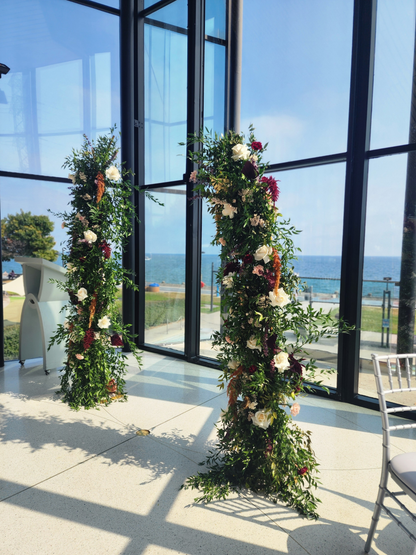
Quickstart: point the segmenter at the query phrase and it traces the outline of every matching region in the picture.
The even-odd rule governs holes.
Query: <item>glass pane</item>
[[[107,6],[119,9],[120,7],[120,0],[100,0],[100,2],[98,2]]]
[[[188,14],[187,0],[176,0],[176,1],[162,8],[151,14],[149,14],[148,18],[164,23],[187,29],[187,12]],[[153,6],[153,2],[148,4]]]
[[[36,257],[36,252],[32,252],[40,245],[35,246],[33,239],[33,227],[38,230],[37,221],[30,221],[31,234],[16,237],[16,234],[11,234],[7,225],[11,218],[17,215],[36,216],[46,216],[52,223],[53,228],[50,234],[55,242],[52,250],[57,251],[56,263],[62,265],[61,255],[62,249],[62,242],[67,239],[65,231],[61,226],[61,221],[47,210],[58,212],[65,210],[69,200],[68,190],[65,184],[57,183],[0,177],[2,237],[8,239],[9,252],[17,248],[16,243],[17,238],[21,241],[20,248],[26,247],[25,255]],[[19,355],[19,336],[21,313],[25,298],[23,286],[22,267],[12,257],[9,261],[4,260],[6,253],[2,246],[3,301],[5,345],[5,360],[18,359]],[[42,236],[49,236],[46,232]]]
[[[204,102],[204,127],[219,134],[224,133],[225,107],[225,73],[226,51],[225,47],[205,41],[205,79]]]
[[[226,0],[206,0],[205,5],[205,34],[217,38],[226,39]]]
[[[325,313],[331,312],[336,319],[339,312],[339,300],[344,196],[345,178],[345,164],[336,164],[288,171],[275,174],[276,179],[280,179],[279,186],[281,193],[277,204],[284,220],[290,219],[291,224],[302,232],[293,238],[296,247],[302,249],[294,265],[304,284],[304,290],[300,292],[298,298],[304,306],[311,305],[314,310],[322,309]],[[312,358],[316,359],[319,367],[328,369],[337,367],[338,338],[324,339],[315,344],[306,346],[306,350]],[[336,387],[336,374],[324,376],[324,384]]]
[[[269,142],[268,157],[274,163],[317,156],[346,151],[350,85],[353,1],[316,0],[312,2],[303,0],[263,0],[260,8],[257,0],[245,0],[243,16],[243,40],[241,129],[245,130],[251,122],[263,143]]]
[[[163,182],[182,179],[185,172],[186,155],[186,148],[177,144],[186,141],[187,95],[187,36],[149,25],[145,25],[145,124],[146,184]]]
[[[415,232],[414,217],[403,222],[405,192],[407,183],[414,190],[414,169],[415,153],[375,159],[370,161],[367,206],[363,293],[362,306],[359,393],[377,397],[371,358],[371,354],[396,354],[398,342],[410,334],[409,352],[414,351],[414,326],[415,306],[414,297],[415,291],[414,276],[416,272],[415,255],[416,250],[412,247],[412,252],[405,252],[404,260],[409,261],[412,281],[411,294],[404,303],[410,307],[410,316],[409,325],[402,327],[398,335],[399,301],[401,285],[406,278],[401,273],[403,239],[415,242]],[[413,197],[413,215],[415,210],[416,201]],[[394,194],[392,194],[392,183],[394,183]],[[411,159],[408,166],[408,155]]]
[[[1,4],[1,19],[4,28],[0,35],[1,62],[10,67],[10,72],[0,80],[0,150],[2,154],[2,170],[47,175],[66,176],[68,172],[61,167],[72,148],[78,148],[84,133],[93,139],[120,121],[119,36],[119,17],[64,0],[4,0]]]
[[[215,235],[215,222],[213,216],[207,212],[207,205],[205,200],[203,206],[202,231],[202,246],[201,269],[202,274],[201,293],[200,343],[200,355],[205,357],[216,358],[217,354],[212,348],[212,343],[211,339],[213,331],[219,331],[221,326],[220,309],[220,287],[216,280],[216,273],[221,264],[220,255],[220,245],[211,245],[212,240]]]
[[[145,223],[146,229],[145,250],[146,254],[145,271],[146,288],[145,317],[145,342],[183,352],[184,348],[185,288],[185,231],[186,209],[186,186],[181,186],[151,190],[152,194],[163,206],[146,199],[146,206]]]
[[[371,145],[373,149],[409,143],[409,125],[412,102],[412,87],[414,70],[415,14],[415,0],[403,0],[399,2],[392,0],[378,0],[377,7],[376,38],[372,118]]]

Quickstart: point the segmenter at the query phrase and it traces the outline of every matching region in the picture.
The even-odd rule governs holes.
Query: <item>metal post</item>
[[[135,151],[134,130],[134,77],[135,73],[134,66],[134,0],[125,0],[121,2],[120,17],[120,76],[122,85],[120,90],[121,98],[121,159],[125,164],[125,168],[134,170]],[[131,325],[130,332],[135,333],[134,303],[135,299],[134,290],[126,288],[123,284],[122,303],[123,324]],[[123,253],[123,267],[134,271],[135,255],[134,234],[133,232]],[[132,189],[130,198],[131,202],[135,204],[134,188]],[[130,176],[133,183],[134,177]],[[131,223],[134,227],[134,219]]]
[[[213,312],[213,304],[214,286],[214,264],[212,261],[211,270],[211,302],[210,311]]]

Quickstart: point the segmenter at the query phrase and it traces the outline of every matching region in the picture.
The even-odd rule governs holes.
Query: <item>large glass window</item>
[[[377,18],[372,117],[371,140],[371,148],[375,149],[409,143],[409,120],[412,104],[414,112],[416,109],[415,102],[416,90],[412,91],[415,86],[414,54],[415,38],[415,22],[416,10],[414,0],[377,0]],[[416,133],[412,129],[413,137],[412,141],[416,141]],[[416,119],[416,111],[412,119]]]
[[[408,157],[414,155],[403,154],[370,160],[368,191],[362,308],[359,393],[375,397],[377,396],[372,369],[371,354],[396,354],[399,335],[408,334],[408,327],[398,330],[399,304],[403,240],[405,236],[414,236],[415,232],[414,220],[404,221],[403,214],[406,184],[413,188],[411,173],[408,168]],[[414,327],[415,306],[413,301],[411,323]],[[413,332],[410,352],[413,352]],[[394,186],[394,195],[390,194]],[[405,258],[410,253],[404,252]],[[410,297],[407,302],[412,303]]]
[[[171,187],[152,190],[152,195],[157,199],[158,204],[146,198],[146,212],[145,216],[146,228],[145,250],[146,254],[145,267],[146,293],[145,312],[145,343],[152,344],[184,352],[185,287],[185,224],[186,202],[186,186]]]
[[[64,211],[69,201],[68,189],[64,184],[45,181],[38,181],[0,177],[1,212],[2,234],[2,269],[4,326],[5,346],[5,360],[17,359],[19,355],[19,334],[22,308],[25,298],[23,285],[22,266],[9,256],[15,249],[26,256],[39,257],[36,250],[44,245],[43,239],[52,235],[53,243],[42,256],[62,266],[61,254],[63,247],[63,242],[67,239],[65,231],[61,226],[62,221],[52,213]],[[18,225],[18,234],[12,232],[16,221]],[[46,227],[39,217],[47,221]],[[4,247],[6,242],[7,252]],[[21,252],[24,247],[26,252]]]
[[[262,0],[261,5],[255,0],[244,0],[242,82],[241,98],[242,114],[241,128],[245,130],[251,122],[256,129],[257,138],[264,143],[269,141],[268,159],[274,163],[307,158],[346,151],[351,63],[353,1],[316,0],[312,2],[304,0]]]
[[[345,164],[335,164],[281,172],[274,176],[279,179],[280,196],[277,204],[284,219],[302,233],[294,237],[295,245],[300,249],[294,270],[300,275],[303,285],[298,297],[302,304],[333,315],[335,320],[339,314],[339,302],[342,238],[343,210],[345,175]],[[305,346],[309,356],[317,360],[319,366],[326,369],[337,368],[338,337],[322,339],[316,344]],[[336,374],[324,376],[324,384],[336,387]]]
[[[182,4],[178,1],[150,15],[152,19],[158,20],[159,16],[164,23],[177,26],[184,26],[184,33],[177,32],[170,29],[151,24],[145,24],[145,152],[146,156],[145,179],[146,184],[159,183],[182,179],[185,172],[185,160],[186,149],[178,143],[186,141],[187,97],[187,54],[186,11],[180,9]]]
[[[44,175],[67,176],[62,164],[73,148],[79,148],[84,133],[93,139],[99,134],[105,133],[114,124],[118,125],[120,120],[119,107],[119,20],[117,16],[63,0],[5,0],[1,2],[0,11],[3,29],[0,35],[1,62],[10,67],[10,72],[0,80],[0,150],[2,154],[1,170]]]

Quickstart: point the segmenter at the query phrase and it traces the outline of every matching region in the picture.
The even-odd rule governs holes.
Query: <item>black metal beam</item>
[[[120,78],[122,86],[120,88],[121,114],[121,159],[124,164],[125,169],[131,169],[134,173],[135,163],[134,109],[135,62],[134,57],[135,22],[134,11],[134,0],[125,0],[121,3],[120,24]],[[130,326],[130,330],[135,334],[135,295],[133,290],[123,285],[122,305],[123,323]],[[135,244],[133,232],[123,253],[123,267],[130,270],[135,270]],[[132,186],[130,200],[134,206],[136,201],[134,188]],[[135,181],[135,175],[130,177],[133,186]],[[134,230],[134,219],[132,219],[132,225]]]
[[[342,254],[340,298],[340,316],[349,323],[360,327],[364,249],[365,219],[366,211],[368,164],[366,153],[369,149],[375,37],[376,7],[376,0],[355,0],[354,13],[350,105],[346,174]],[[353,402],[358,392],[360,333],[357,329],[349,334],[341,334],[339,338],[338,361],[338,389],[342,401]]]
[[[68,1],[88,7],[101,11],[115,15],[120,15],[120,9],[115,8],[90,0],[68,0]],[[120,0],[121,5],[123,4],[125,0]],[[127,0],[128,3],[129,0]]]
[[[135,53],[136,57],[136,65],[135,96],[136,100],[135,125],[136,150],[135,154],[136,158],[136,167],[137,183],[140,187],[144,187],[145,183],[145,56],[144,33],[144,18],[139,16],[144,6],[144,0],[137,0],[137,9],[138,15],[136,23],[137,37]],[[145,196],[142,190],[137,197],[137,213],[140,223],[136,223],[135,231],[136,245],[136,279],[139,286],[139,291],[137,295],[136,312],[136,325],[137,343],[142,347],[145,340]]]
[[[243,25],[243,0],[229,0],[228,13],[228,22],[227,31],[228,39],[226,97],[226,130],[230,129],[240,133],[241,92],[242,55]]]
[[[199,353],[200,328],[201,262],[202,208],[201,198],[191,200],[194,196],[192,183],[187,180],[186,235],[185,326],[185,352],[188,360],[195,360]],[[203,128],[204,86],[205,0],[194,0],[188,2],[188,73],[187,77],[188,87],[187,110],[187,135],[198,132]],[[197,169],[196,165],[187,159],[186,168],[186,175],[189,176],[192,171]],[[187,146],[191,150],[199,148],[199,144],[192,144]]]

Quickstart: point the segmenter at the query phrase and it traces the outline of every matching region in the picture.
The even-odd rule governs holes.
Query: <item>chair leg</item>
[[[385,495],[385,489],[387,480],[383,480],[383,477],[382,477],[376,502],[373,514],[370,528],[364,550],[367,554],[370,551],[371,545],[380,515]]]

